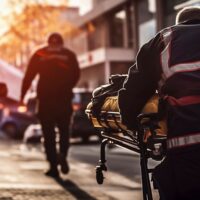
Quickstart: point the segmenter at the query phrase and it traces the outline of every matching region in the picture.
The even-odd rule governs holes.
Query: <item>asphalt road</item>
[[[106,149],[106,156],[108,171],[117,173],[127,178],[132,181],[136,182],[140,182],[141,180],[140,165],[139,155],[129,150],[127,150],[117,147],[109,149]],[[93,165],[95,169],[95,167],[98,163],[99,158],[100,154],[100,144],[96,143],[83,144],[79,143],[75,144],[71,146],[70,153],[70,157],[73,159]],[[149,162],[149,167],[154,167],[154,166],[159,163],[152,161]]]
[[[107,160],[106,164],[108,168],[108,172],[106,173],[113,172],[114,172],[123,176],[132,181],[140,183],[141,182],[140,163],[139,156],[137,153],[117,147],[113,148],[106,148],[106,160]],[[71,141],[72,143],[69,154],[70,158],[71,159],[92,165],[95,168],[100,158],[100,144],[95,138],[87,144],[83,144],[83,143],[76,139]],[[32,148],[41,148],[41,145],[36,144],[38,145],[31,144]],[[154,167],[154,166],[159,163],[155,162],[152,162],[152,160],[149,165],[150,167]]]
[[[92,165],[76,160],[72,156],[70,159],[70,173],[66,175],[61,174],[61,179],[57,180],[44,176],[44,170],[49,168],[45,158],[41,145],[37,145],[27,146],[20,143],[22,142],[0,140],[0,163],[2,167],[0,169],[0,199],[16,199],[25,200],[29,199],[34,200],[64,200],[68,199],[73,200],[77,199],[80,200],[119,200],[123,199],[130,200],[135,199],[142,200],[141,185],[128,180],[125,178],[115,173],[109,173],[103,185],[99,185],[96,183],[94,169]]]
[[[70,164],[72,170],[68,178],[72,180],[80,181],[76,183],[89,193],[92,191],[99,191],[113,197],[117,199],[123,199],[125,195],[127,200],[132,199],[142,200],[141,183],[140,168],[139,161],[139,157],[137,154],[127,150],[124,150],[121,148],[106,149],[108,172],[104,173],[105,178],[104,184],[100,186],[96,183],[95,176],[95,166],[97,165],[99,158],[100,144],[96,142],[92,142],[88,144],[83,144],[79,142],[75,142],[71,145],[69,158]],[[26,169],[38,168],[41,170],[45,170],[43,164],[47,164],[44,161],[44,155],[41,144],[33,145],[24,145],[19,142],[8,143],[9,145],[4,144],[5,148],[7,146],[11,147],[7,153],[9,153],[15,157],[19,154],[19,158],[23,158],[23,168],[25,165]],[[154,189],[154,195],[158,200],[157,193]],[[19,164],[22,166],[17,160],[17,164]],[[34,161],[37,164],[33,165]],[[24,158],[26,158],[26,163],[24,159]],[[41,161],[38,161],[40,157]]]

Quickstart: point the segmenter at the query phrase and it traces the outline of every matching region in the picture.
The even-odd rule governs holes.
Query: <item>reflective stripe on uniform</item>
[[[171,74],[172,76],[174,73],[181,72],[195,71],[200,69],[200,61],[196,61],[198,62],[184,63],[178,64],[173,66],[170,68]]]
[[[197,134],[191,134],[187,136],[183,136],[169,139],[167,141],[167,148],[170,149],[180,147],[192,145],[199,143],[200,143],[200,133],[195,133]]]
[[[159,88],[161,88],[165,82],[165,80],[169,77],[171,73],[170,74],[169,64],[170,56],[171,40],[171,36],[172,30],[170,29],[168,30],[163,35],[163,41],[165,45],[165,47],[163,51],[161,52],[160,56],[160,60],[163,73],[160,81],[159,82]]]
[[[177,73],[184,72],[190,72],[198,70],[200,70],[200,60],[198,61],[193,62],[181,63],[174,65],[170,66],[171,46],[171,39],[172,31],[173,30],[169,29],[163,35],[163,41],[165,45],[165,47],[163,51],[161,52],[160,56],[160,60],[163,73],[160,81],[159,82],[159,88],[161,88],[164,84],[166,80],[172,76]]]

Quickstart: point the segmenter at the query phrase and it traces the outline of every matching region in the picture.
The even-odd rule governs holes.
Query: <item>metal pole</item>
[[[139,19],[138,14],[138,0],[132,0],[133,14],[133,36],[134,40],[133,38],[134,55],[136,55],[136,54],[139,49],[139,22],[138,17]]]

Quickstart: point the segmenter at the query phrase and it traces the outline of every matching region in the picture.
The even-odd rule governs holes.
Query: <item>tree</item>
[[[44,39],[49,33],[57,31],[61,33],[66,38],[70,33],[76,29],[73,25],[67,18],[65,14],[68,12],[67,1],[63,0],[57,1],[59,4],[59,6],[49,4],[49,0],[12,0],[8,0],[8,5],[10,9],[10,15],[4,16],[4,18],[8,24],[9,29],[0,39],[0,43],[1,57],[12,64],[15,64],[23,68],[27,64],[27,60],[35,47],[44,43]],[[77,14],[78,16],[78,9]]]

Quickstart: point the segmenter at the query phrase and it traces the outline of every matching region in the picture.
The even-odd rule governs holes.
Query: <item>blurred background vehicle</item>
[[[92,95],[92,91],[89,90],[85,88],[74,88],[73,91],[74,96],[72,100],[73,111],[72,120],[70,127],[70,133],[72,138],[79,137],[81,138],[83,142],[88,142],[91,135],[96,135],[96,134],[95,130],[91,123],[88,119],[87,115],[85,113],[86,106],[87,106],[91,99]]]
[[[41,141],[42,136],[42,132],[41,125],[39,124],[32,124],[28,126],[24,133],[23,142],[24,143],[40,143]]]
[[[17,101],[8,97],[7,96],[8,91],[5,83],[0,83],[0,130],[1,130],[10,138],[19,139],[23,138],[24,131],[25,131],[27,127],[31,124],[37,123],[37,119],[34,113],[29,110],[27,106],[23,105],[22,105]]]
[[[84,143],[88,142],[90,138],[90,136],[96,136],[96,133],[91,123],[88,119],[86,113],[85,115],[85,110],[87,105],[90,101],[92,96],[92,92],[87,89],[83,88],[74,88],[73,91],[74,97],[73,95],[72,104],[73,112],[70,127],[70,134],[71,138],[81,138]],[[33,143],[38,142],[41,140],[42,136],[42,132],[40,124],[36,124],[32,125],[32,124],[27,127],[27,128],[24,135],[23,141],[26,143]],[[36,103],[36,99],[34,96],[30,96],[27,100],[27,106],[31,112],[35,110]]]
[[[42,131],[35,113],[36,108],[37,104],[36,94],[33,93],[28,96],[26,100],[26,106],[21,104],[17,101],[8,97],[7,95],[8,91],[7,87],[5,83],[0,83],[0,128],[7,136],[11,138],[18,139],[24,138],[25,142],[32,141],[39,141],[42,136]],[[96,135],[94,128],[91,123],[88,119],[85,113],[86,106],[90,101],[92,96],[92,92],[87,89],[83,88],[74,88],[73,92],[74,94],[72,101],[73,112],[70,127],[70,132],[71,138],[81,138],[83,142],[88,142],[91,135]],[[26,134],[24,135],[25,130],[26,130]]]

